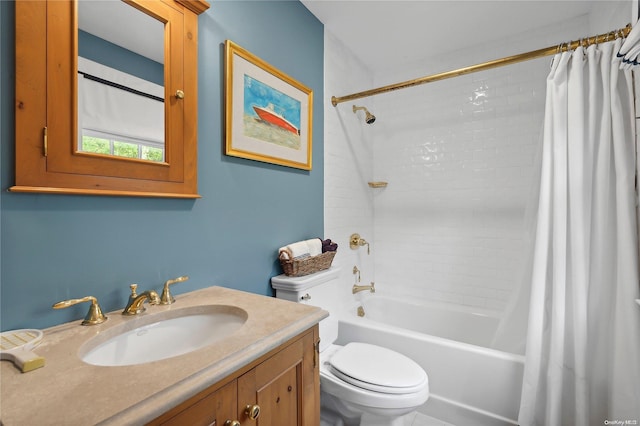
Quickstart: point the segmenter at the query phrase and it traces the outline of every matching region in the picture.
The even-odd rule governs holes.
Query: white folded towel
[[[310,239],[306,241],[308,246],[310,256],[316,256],[322,254],[322,240],[318,238],[313,238],[315,239]]]
[[[293,258],[297,258],[301,256],[310,255],[310,252],[309,247],[307,241],[298,241],[300,242],[293,243],[288,245],[287,248],[288,248],[290,253]]]
[[[322,253],[322,241],[318,238],[311,239],[292,243],[279,249],[279,256],[287,260],[292,259],[298,259],[311,256],[316,256]]]

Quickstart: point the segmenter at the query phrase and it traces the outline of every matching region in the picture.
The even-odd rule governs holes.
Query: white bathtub
[[[437,304],[427,306],[374,294],[366,297],[362,304],[365,312],[364,318],[356,316],[356,306],[340,317],[338,345],[356,341],[371,343],[390,348],[411,357],[423,367],[429,376],[430,398],[419,411],[423,413],[459,426],[504,425],[516,425],[517,421],[524,365],[524,356],[498,351],[488,347],[499,320],[496,315],[453,305]]]

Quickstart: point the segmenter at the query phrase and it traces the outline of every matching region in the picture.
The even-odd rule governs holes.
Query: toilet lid
[[[403,394],[417,392],[423,388],[428,379],[427,374],[418,364],[411,359],[401,354],[386,348],[364,343],[353,342],[346,345],[335,353],[329,361],[333,373],[341,379],[353,385],[369,390],[386,393]]]

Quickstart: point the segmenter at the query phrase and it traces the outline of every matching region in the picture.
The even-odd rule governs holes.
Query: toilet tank
[[[338,278],[340,274],[340,268],[332,267],[331,268],[312,274],[299,277],[292,277],[284,275],[279,275],[271,278],[271,285],[275,289],[277,298],[319,307],[329,312],[329,317],[321,320],[319,325],[320,337],[320,350],[321,352],[338,338],[338,320],[336,309],[333,309],[332,302],[336,297],[337,292]]]

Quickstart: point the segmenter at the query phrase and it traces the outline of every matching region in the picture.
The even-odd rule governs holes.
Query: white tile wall
[[[367,184],[373,176],[373,139],[375,129],[365,124],[360,111],[357,115],[352,112],[352,103],[345,103],[333,108],[330,102],[331,95],[339,96],[372,87],[373,81],[371,74],[340,41],[325,29],[325,133],[324,137],[325,159],[325,192],[324,196],[325,212],[325,237],[334,240],[340,246],[332,265],[341,267],[340,294],[336,296],[336,308],[350,306],[355,300],[350,287],[356,282],[352,270],[355,265],[362,271],[361,276],[363,285],[374,279],[374,267],[373,256],[367,256],[366,249],[350,250],[349,245],[349,238],[352,233],[358,233],[367,240],[373,242],[373,221],[374,213],[373,200]]]
[[[390,182],[389,187],[375,198],[376,278],[380,291],[434,301],[441,301],[501,310],[505,307],[517,279],[524,252],[525,211],[532,194],[534,167],[544,112],[546,78],[551,58],[543,58],[400,91],[375,99],[375,109],[380,123],[377,129],[374,152],[374,169],[377,176]],[[494,44],[456,52],[438,59],[436,73],[588,35],[588,19],[584,17],[563,24],[560,28],[545,28]],[[394,80],[394,75],[384,75],[377,79]],[[434,67],[430,64],[416,64],[416,77],[422,65]],[[556,42],[547,41],[554,33]]]
[[[535,160],[544,111],[545,83],[551,58],[544,58],[380,95],[332,107],[329,101],[330,95],[341,95],[470,65],[591,35],[589,17],[585,16],[493,43],[455,52],[399,70],[382,74],[368,72],[337,39],[329,34],[325,36],[325,90],[327,95],[325,120],[325,235],[338,239],[342,246],[336,259],[343,266],[344,290],[352,284],[351,269],[354,263],[363,270],[363,281],[375,280],[379,292],[502,310],[506,304],[514,287],[524,251],[525,211],[532,192]],[[348,250],[348,234],[358,232],[372,243],[372,256]],[[367,106],[377,117],[376,124],[366,125],[350,111],[353,103]],[[386,189],[367,188],[367,180],[389,181]],[[354,300],[346,292],[341,298]]]

